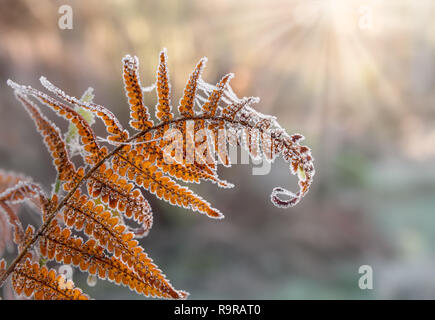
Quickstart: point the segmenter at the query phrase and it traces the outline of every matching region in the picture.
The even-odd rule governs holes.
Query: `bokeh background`
[[[42,74],[74,96],[80,96],[89,85],[95,89],[95,101],[108,107],[126,124],[129,116],[121,78],[121,58],[126,54],[138,55],[141,63],[142,85],[154,83],[159,51],[165,46],[168,51],[174,102],[178,100],[190,70],[203,55],[210,58],[203,79],[214,84],[224,73],[235,72],[232,87],[239,96],[260,96],[261,102],[255,107],[261,112],[275,115],[290,133],[300,132],[306,136],[306,144],[312,147],[317,174],[311,191],[297,207],[286,210],[275,208],[269,200],[270,192],[275,185],[294,187],[296,182],[283,161],[276,161],[269,176],[252,176],[252,166],[240,165],[220,170],[223,177],[236,184],[235,189],[223,190],[206,183],[192,187],[223,212],[227,218],[218,222],[149,197],[155,216],[155,224],[148,237],[140,242],[176,287],[191,292],[191,298],[266,299],[394,299],[435,298],[435,19],[435,3],[430,0],[273,0],[210,0],[164,1],[114,0],[62,1],[0,0],[0,168],[26,173],[43,184],[48,192],[55,178],[55,171],[44,145],[31,120],[6,85],[7,78],[41,88],[38,79]],[[99,280],[96,287],[88,287],[85,276],[76,270],[73,280],[93,297],[99,299],[142,299],[127,289]],[[371,265],[374,272],[374,290],[361,290],[358,286],[360,265]],[[73,30],[60,30],[58,9],[64,3],[73,7]],[[38,221],[31,209],[22,208],[21,216],[30,224]],[[146,95],[146,104],[152,108],[156,103],[154,93]],[[64,130],[68,124],[43,110]],[[97,134],[104,135],[102,124],[96,123]],[[8,252],[5,257],[12,259],[15,252]]]

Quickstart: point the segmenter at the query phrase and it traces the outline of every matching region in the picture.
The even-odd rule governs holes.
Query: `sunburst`
[[[347,126],[363,130],[382,113],[396,120],[409,110],[403,96],[407,85],[407,76],[399,62],[409,58],[406,46],[411,35],[413,24],[417,23],[422,12],[429,12],[435,8],[432,1],[386,0],[314,0],[309,1],[289,0],[265,1],[267,0],[227,2],[232,12],[223,20],[232,43],[236,43],[236,52],[243,52],[243,59],[279,74],[293,75],[306,99],[304,103],[309,106],[309,129],[322,135],[323,125],[318,122],[325,122],[325,114],[331,114]]]

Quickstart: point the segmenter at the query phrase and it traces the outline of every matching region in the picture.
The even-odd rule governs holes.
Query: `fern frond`
[[[194,107],[197,89],[198,87],[198,82],[200,78],[203,69],[207,60],[205,57],[200,60],[195,68],[191,74],[187,83],[185,87],[183,96],[180,100],[178,110],[181,115],[185,117],[194,117],[195,115]]]
[[[95,134],[92,129],[83,117],[76,111],[69,106],[56,100],[53,98],[29,86],[25,86],[19,85],[8,79],[8,84],[16,90],[18,94],[21,93],[33,96],[42,103],[52,108],[56,113],[72,123],[77,127],[79,136],[81,137],[81,141],[84,145],[84,150],[90,155],[84,159],[90,164],[95,164],[96,162],[107,154],[107,147],[100,148],[96,140]]]
[[[62,275],[58,275],[56,271],[53,269],[48,270],[46,266],[40,267],[37,262],[31,262],[28,258],[22,263],[18,264],[15,268],[12,278],[13,287],[17,294],[19,295],[23,293],[28,297],[34,296],[33,297],[38,300],[86,300],[90,299],[87,295],[83,294],[82,290],[74,287],[73,283],[70,281],[65,284],[65,280]]]
[[[166,122],[172,120],[174,116],[172,112],[172,108],[170,100],[170,92],[169,73],[167,65],[167,58],[166,49],[161,51],[160,56],[159,66],[157,72],[156,90],[157,94],[158,101],[155,112],[157,119]]]
[[[141,277],[144,279],[151,279],[160,283],[165,283],[165,278],[144,252],[136,240],[133,240],[134,236],[133,232],[128,232],[126,226],[119,223],[119,219],[113,216],[109,211],[105,211],[101,205],[97,205],[85,195],[81,194],[77,189],[75,196],[70,199],[66,204],[63,213],[64,220],[67,226],[72,227],[79,231],[83,230],[85,234],[96,239],[107,251],[113,253],[116,257],[120,258]]]
[[[58,262],[62,262],[65,264],[72,264],[79,267],[81,271],[87,272],[92,275],[97,275],[101,279],[108,279],[113,282],[127,286],[138,293],[147,296],[152,296],[175,299],[182,298],[182,293],[176,290],[170,285],[169,281],[158,281],[154,280],[158,275],[156,274],[145,277],[140,276],[131,268],[116,257],[110,257],[104,252],[104,248],[98,245],[94,239],[84,242],[82,238],[72,236],[70,229],[61,229],[57,222],[53,221],[49,231],[40,241],[40,248],[41,254],[51,260],[55,259]]]
[[[19,207],[18,203],[28,200],[35,204],[39,209],[46,199],[39,185],[33,183],[32,179],[21,174],[13,172],[7,172],[0,169],[0,252],[1,257],[5,248],[10,248],[13,243],[20,245],[23,243],[24,235],[23,228],[17,214]],[[13,233],[11,230],[13,227]]]
[[[124,130],[122,125],[112,112],[103,106],[90,102],[85,102],[81,100],[74,97],[68,95],[62,90],[51,83],[45,77],[41,77],[40,80],[41,84],[48,90],[53,93],[60,98],[69,103],[75,106],[81,107],[86,109],[92,112],[102,120],[106,127],[106,129],[109,135],[108,140],[115,142],[122,142],[127,140],[129,136],[128,131]]]
[[[69,157],[65,142],[62,138],[59,129],[41,113],[38,107],[24,95],[23,95],[18,92],[16,95],[18,100],[19,100],[34,121],[37,128],[40,133],[44,138],[44,142],[54,160],[54,164],[58,173],[58,179],[62,181],[69,181],[75,174],[75,167]]]
[[[5,217],[14,230],[14,235],[13,239],[20,249],[26,241],[24,230],[15,208],[10,206],[16,204],[29,200],[41,207],[48,201],[40,186],[32,182],[19,181],[16,185],[12,186],[4,191],[0,195],[0,215]],[[39,202],[34,201],[37,197]]]
[[[140,83],[140,78],[138,72],[139,66],[139,62],[137,57],[132,57],[128,55],[123,58],[123,74],[125,89],[128,100],[130,107],[130,115],[132,119],[130,122],[130,126],[138,131],[142,131],[147,129],[153,126],[154,124],[150,117],[148,109],[144,104],[141,84]]]
[[[213,171],[209,170],[208,171],[203,169],[198,165],[193,164],[167,163],[164,159],[164,151],[158,143],[154,142],[149,142],[146,147],[136,147],[134,152],[150,162],[155,164],[162,172],[172,177],[182,181],[192,183],[192,182],[199,183],[201,181],[209,181],[215,183],[219,186],[225,188],[230,188],[234,186],[230,183],[220,179]],[[114,167],[118,168],[123,167],[126,171],[129,164],[122,161],[121,157],[126,157],[125,152],[121,152],[119,157],[114,157],[112,162]],[[139,138],[138,141],[142,141]]]
[[[230,161],[228,153],[225,145],[222,144],[226,142],[226,138],[222,139],[219,135],[220,134],[226,137],[225,125],[222,121],[217,123],[211,123],[208,125],[208,129],[212,135],[212,140],[213,148],[221,164],[227,167],[231,166],[230,165]],[[207,100],[201,107],[204,114],[213,117],[215,116],[219,106],[221,99],[225,92],[227,85],[234,75],[232,74],[226,74],[216,86],[216,88],[212,91]],[[196,126],[201,130],[205,130],[205,120],[199,120],[199,122]],[[205,139],[201,141],[197,142],[196,148],[201,144],[208,141],[206,136]],[[211,148],[211,144],[209,143],[208,147]]]
[[[246,107],[259,102],[259,99],[254,97],[247,97],[228,105],[222,109],[221,114],[221,116],[230,121],[236,121],[236,116]]]
[[[138,223],[143,224],[145,231],[148,231],[152,226],[153,219],[152,214],[151,207],[148,202],[144,197],[140,189],[134,188],[134,185],[118,175],[111,167],[107,168],[104,163],[87,181],[88,191],[94,198],[98,197],[111,208],[119,210],[119,212],[124,213],[128,218],[132,218]]]
[[[119,217],[114,217],[110,211],[105,211],[102,205],[96,205],[94,201],[77,190],[74,196],[68,200],[62,212],[65,223],[68,227],[73,227],[79,231],[83,230],[85,234],[96,239],[104,247],[110,252],[115,254],[118,258],[121,256],[127,260],[131,261],[135,255],[131,248],[137,245],[137,241],[131,241],[135,235],[128,230],[126,226],[120,222]],[[53,201],[57,202],[57,197],[53,196]]]
[[[207,100],[202,106],[202,111],[206,114],[211,116],[215,116],[220,101],[223,95],[227,85],[229,82],[234,76],[234,74],[226,74],[220,81],[210,95]]]
[[[73,227],[79,231],[83,230],[85,234],[98,240],[100,244],[112,252],[117,248],[128,247],[128,243],[123,242],[123,236],[126,232],[126,226],[119,223],[119,218],[113,216],[111,212],[104,209],[103,205],[98,205],[86,195],[81,193],[80,190],[76,190],[73,197],[72,197],[66,202],[65,206],[61,212],[65,224],[69,227]],[[55,194],[52,199],[54,204],[58,203],[58,199]],[[117,249],[116,253],[118,257],[121,253],[121,249]]]
[[[210,217],[217,218],[223,218],[223,215],[216,209],[212,208],[208,202],[196,194],[188,188],[180,185],[162,173],[157,166],[148,161],[141,155],[138,154],[134,149],[122,156],[118,156],[124,161],[123,166],[126,167],[126,175],[128,178],[157,196],[160,199],[162,199],[174,205],[176,205],[206,214]],[[120,163],[113,167],[119,171]]]
[[[29,179],[0,171],[0,215],[2,234],[8,235],[10,224],[14,229],[14,241],[18,244],[19,254],[6,270],[5,261],[0,261],[0,287],[9,275],[13,274],[13,285],[16,292],[37,298],[74,299],[87,297],[69,283],[68,288],[60,287],[62,277],[37,264],[39,252],[32,247],[38,241],[41,254],[49,259],[78,266],[81,270],[128,287],[143,295],[178,299],[187,297],[187,293],[174,289],[164,275],[146,254],[137,239],[149,231],[153,222],[151,208],[140,187],[173,205],[197,211],[213,218],[223,218],[222,213],[187,187],[177,183],[175,179],[190,183],[210,181],[221,187],[233,187],[230,183],[220,179],[217,170],[217,165],[232,166],[226,145],[241,145],[253,159],[264,158],[271,162],[281,155],[289,164],[291,173],[298,177],[299,192],[293,193],[281,187],[274,188],[271,195],[272,203],[280,208],[296,205],[308,191],[315,173],[310,148],[300,144],[304,137],[299,134],[289,135],[273,117],[256,112],[251,106],[260,100],[254,97],[238,99],[229,84],[233,74],[225,75],[215,86],[202,81],[201,74],[207,58],[201,59],[189,77],[178,106],[179,117],[175,118],[172,111],[166,51],[160,52],[156,83],[157,102],[155,113],[159,122],[155,126],[144,103],[143,90],[140,83],[138,58],[129,56],[123,58],[123,78],[130,108],[130,126],[140,132],[130,136],[112,112],[86,98],[78,99],[67,94],[42,77],[41,82],[59,101],[35,89],[8,81],[18,99],[32,117],[50,152],[65,192],[56,187],[50,199],[46,198],[40,187]],[[25,232],[13,206],[26,200],[36,201],[42,213],[43,224],[37,231],[30,225]],[[70,129],[78,128],[73,137],[81,139],[67,146],[58,128],[47,119],[29,96],[52,109],[59,115],[70,121]],[[96,114],[106,126],[108,138],[98,138],[115,146],[110,152],[105,145],[100,146],[91,125]],[[70,146],[77,147],[84,159],[85,165],[77,169],[67,153]],[[124,216],[138,222],[139,228],[133,228],[124,224]],[[170,128],[178,130],[176,137],[169,138],[165,135]],[[89,238],[86,242],[80,237],[72,235],[72,231],[84,233]],[[8,241],[7,237],[0,239],[0,252]],[[56,220],[61,218],[67,227],[62,229]],[[92,119],[89,124],[80,112]],[[167,161],[168,151],[175,161]]]
[[[212,137],[211,141],[213,150],[214,150],[221,164],[222,164],[226,167],[230,167],[231,165],[229,157],[226,146],[227,138],[226,125],[224,121],[214,121],[216,122],[209,123],[207,127]]]
[[[26,182],[20,181],[16,185],[9,188],[0,194],[0,202],[7,202],[13,204],[19,203],[37,197],[41,197],[39,196],[45,197],[40,186],[34,183],[30,182]]]
[[[299,190],[296,194],[281,187],[275,187],[271,195],[271,200],[277,207],[287,208],[296,205],[308,191],[315,173],[312,156],[309,148],[298,143],[303,140],[303,136],[299,134],[295,134],[291,136],[280,126],[274,117],[264,115],[256,111],[250,107],[253,98],[248,98],[236,102],[224,108],[221,112],[221,117],[226,121],[230,122],[232,127],[236,130],[244,130],[244,143],[241,145],[250,153],[251,157],[256,158],[260,155],[260,150],[259,141],[263,142],[262,149],[267,159],[274,160],[277,156],[281,154],[284,160],[290,163],[291,173],[297,175],[299,180]],[[282,195],[287,196],[289,199],[281,199]]]
[[[24,230],[21,222],[17,215],[14,211],[6,202],[2,201],[0,201],[0,215],[4,215],[9,223],[13,228],[14,232],[13,231],[14,236],[13,239],[15,243],[15,244],[20,245],[23,243],[24,239]]]

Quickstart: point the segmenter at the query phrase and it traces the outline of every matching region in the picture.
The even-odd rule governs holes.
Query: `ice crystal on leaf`
[[[289,135],[279,124],[275,117],[262,114],[251,107],[260,100],[254,97],[238,98],[229,85],[234,74],[227,74],[214,86],[201,79],[207,58],[200,59],[188,79],[177,107],[173,109],[166,49],[160,53],[155,85],[145,88],[141,86],[138,58],[127,55],[123,59],[122,75],[131,117],[129,124],[136,132],[132,134],[126,130],[110,110],[93,102],[94,96],[91,88],[79,99],[68,94],[44,78],[39,79],[50,95],[33,88],[8,81],[18,99],[34,121],[35,125],[52,157],[57,173],[56,186],[50,194],[46,194],[42,187],[22,175],[0,171],[0,253],[13,241],[18,247],[19,255],[7,268],[5,260],[0,260],[0,286],[10,274],[15,292],[37,299],[85,299],[90,298],[60,275],[44,266],[46,262],[52,260],[65,265],[72,265],[88,274],[88,285],[95,286],[97,277],[121,284],[138,293],[147,296],[175,299],[185,299],[188,293],[174,288],[140,245],[138,239],[147,235],[153,224],[153,214],[144,192],[147,191],[172,205],[192,210],[213,218],[223,218],[223,214],[206,200],[181,183],[198,183],[209,181],[223,188],[232,188],[232,184],[219,178],[217,165],[232,166],[227,147],[238,145],[246,150],[252,158],[274,161],[279,155],[290,164],[290,172],[299,178],[299,191],[293,192],[277,186],[271,193],[272,204],[284,208],[296,205],[308,191],[314,175],[313,159],[309,148],[300,144],[303,138],[300,134]],[[24,232],[17,210],[20,202],[31,202],[41,212],[42,224],[37,231],[31,224]],[[41,112],[40,105],[47,107],[69,122],[70,127],[66,136]],[[154,123],[144,99],[144,94],[155,89],[157,96],[155,115],[158,122]],[[92,128],[95,117],[105,124],[107,138],[97,137]],[[84,165],[78,166],[71,158],[76,152],[82,156]],[[168,134],[172,129],[177,133],[168,140]]]

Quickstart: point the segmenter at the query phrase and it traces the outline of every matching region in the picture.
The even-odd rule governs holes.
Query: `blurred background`
[[[228,72],[236,73],[231,85],[238,96],[260,96],[261,102],[255,107],[261,112],[277,116],[280,123],[290,133],[302,132],[315,157],[316,176],[311,190],[297,207],[286,210],[275,208],[268,199],[273,186],[295,187],[296,181],[283,161],[276,161],[269,176],[253,176],[251,165],[236,165],[230,169],[220,168],[221,176],[236,184],[235,189],[223,190],[207,183],[191,186],[225,214],[225,220],[215,221],[189,211],[172,207],[150,195],[155,218],[154,228],[141,243],[176,288],[190,292],[193,299],[396,299],[435,298],[435,19],[435,3],[429,0],[273,0],[226,0],[148,1],[130,0],[50,1],[0,0],[0,167],[32,176],[49,191],[56,175],[47,151],[31,120],[6,84],[8,78],[41,89],[38,79],[42,74],[72,95],[79,96],[91,85],[95,90],[95,102],[106,106],[127,125],[129,114],[121,77],[121,59],[126,53],[139,56],[142,86],[154,83],[159,51],[167,47],[174,103],[178,101],[189,72],[203,55],[209,59],[203,78],[213,84]],[[75,269],[74,281],[95,299],[143,299],[127,289],[99,280],[96,287],[88,287],[85,276]],[[60,30],[58,8],[64,4],[73,7],[73,30]],[[360,265],[370,265],[373,269],[373,290],[361,290],[358,285]],[[65,131],[68,125],[47,109],[42,110]],[[30,224],[39,221],[29,209],[22,208],[22,215]],[[145,96],[147,106],[153,108],[156,102],[153,92]],[[94,125],[98,134],[105,135],[100,122]],[[15,252],[7,252],[8,261],[14,257]]]

